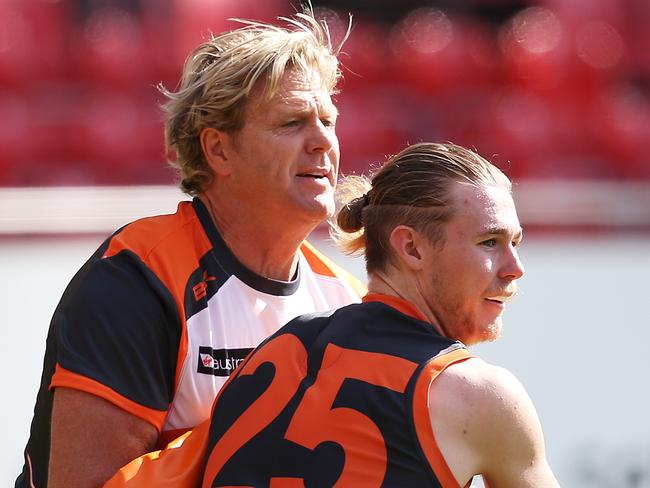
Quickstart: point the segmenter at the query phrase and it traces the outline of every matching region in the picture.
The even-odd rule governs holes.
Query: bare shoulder
[[[540,427],[533,404],[524,388],[514,375],[506,369],[489,364],[478,358],[472,358],[465,361],[454,364],[445,369],[431,385],[430,396],[431,414],[440,419],[440,423],[457,426],[464,440],[478,447],[490,447],[490,444],[500,438],[506,442],[513,437],[502,434],[526,431],[531,427]]]
[[[544,440],[541,425],[532,401],[520,381],[507,369],[489,364],[477,357],[449,366],[431,385],[429,395],[431,420],[435,435],[439,440],[441,450],[450,463],[466,475],[465,470],[485,474],[495,487],[506,486],[543,486],[553,487],[558,486],[546,462]],[[531,482],[526,484],[525,478],[531,478]]]
[[[472,416],[489,417],[495,420],[494,415],[505,416],[507,421],[512,421],[531,410],[534,412],[534,408],[529,396],[525,389],[518,379],[507,369],[489,364],[478,358],[472,358],[465,361],[451,365],[441,374],[439,378],[432,386],[438,393],[447,396],[455,397],[459,406],[465,405],[473,410]],[[478,404],[482,407],[478,412],[475,408]]]

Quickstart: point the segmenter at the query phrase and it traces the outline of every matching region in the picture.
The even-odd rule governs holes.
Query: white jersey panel
[[[212,404],[218,392],[248,350],[255,347],[289,321],[301,314],[326,311],[360,301],[359,297],[349,285],[339,278],[318,275],[312,271],[305,259],[301,254],[299,285],[293,294],[277,296],[261,292],[245,284],[235,276],[231,276],[208,301],[208,306],[189,318],[187,322],[188,349],[175,395],[163,430],[183,429],[195,426],[210,417]],[[216,374],[206,373],[202,365],[213,369]],[[205,350],[217,353],[210,354]]]

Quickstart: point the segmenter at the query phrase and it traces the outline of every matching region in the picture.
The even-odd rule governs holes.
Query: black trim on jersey
[[[289,281],[275,280],[258,275],[241,263],[228,247],[219,233],[207,209],[201,200],[197,196],[192,200],[192,204],[206,233],[212,244],[213,248],[211,254],[214,259],[219,266],[228,276],[233,275],[247,285],[256,290],[270,295],[281,296],[288,296],[293,294],[299,287],[301,277],[299,262],[295,276]]]
[[[223,285],[228,280],[232,274],[223,268],[214,258],[213,253],[208,252],[199,259],[199,267],[193,271],[187,281],[184,294],[184,303],[186,320],[207,307],[208,301]]]
[[[124,250],[113,256],[96,261],[87,271],[75,293],[55,313],[53,321],[57,328],[57,362],[65,369],[97,381],[136,403],[155,410],[166,411],[173,398],[176,366],[181,334],[180,319],[175,301],[163,283],[132,251]]]

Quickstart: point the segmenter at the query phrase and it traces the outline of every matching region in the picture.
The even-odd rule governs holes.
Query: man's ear
[[[410,270],[421,270],[424,266],[421,246],[424,238],[415,230],[411,227],[403,225],[399,225],[394,228],[389,237],[389,242],[396,259]]]
[[[213,128],[203,128],[200,133],[200,140],[203,153],[206,161],[215,174],[223,176],[229,175],[231,171],[231,162],[229,158],[232,136],[221,130]]]

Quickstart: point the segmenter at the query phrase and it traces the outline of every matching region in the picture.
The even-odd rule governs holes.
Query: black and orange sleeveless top
[[[250,355],[221,391],[213,408],[206,459],[203,487],[425,487],[459,488],[436,443],[429,419],[428,396],[430,383],[448,366],[471,357],[462,344],[439,335],[411,303],[396,298],[370,294],[359,304],[351,305],[329,314],[308,315],[295,319],[269,338]]]

